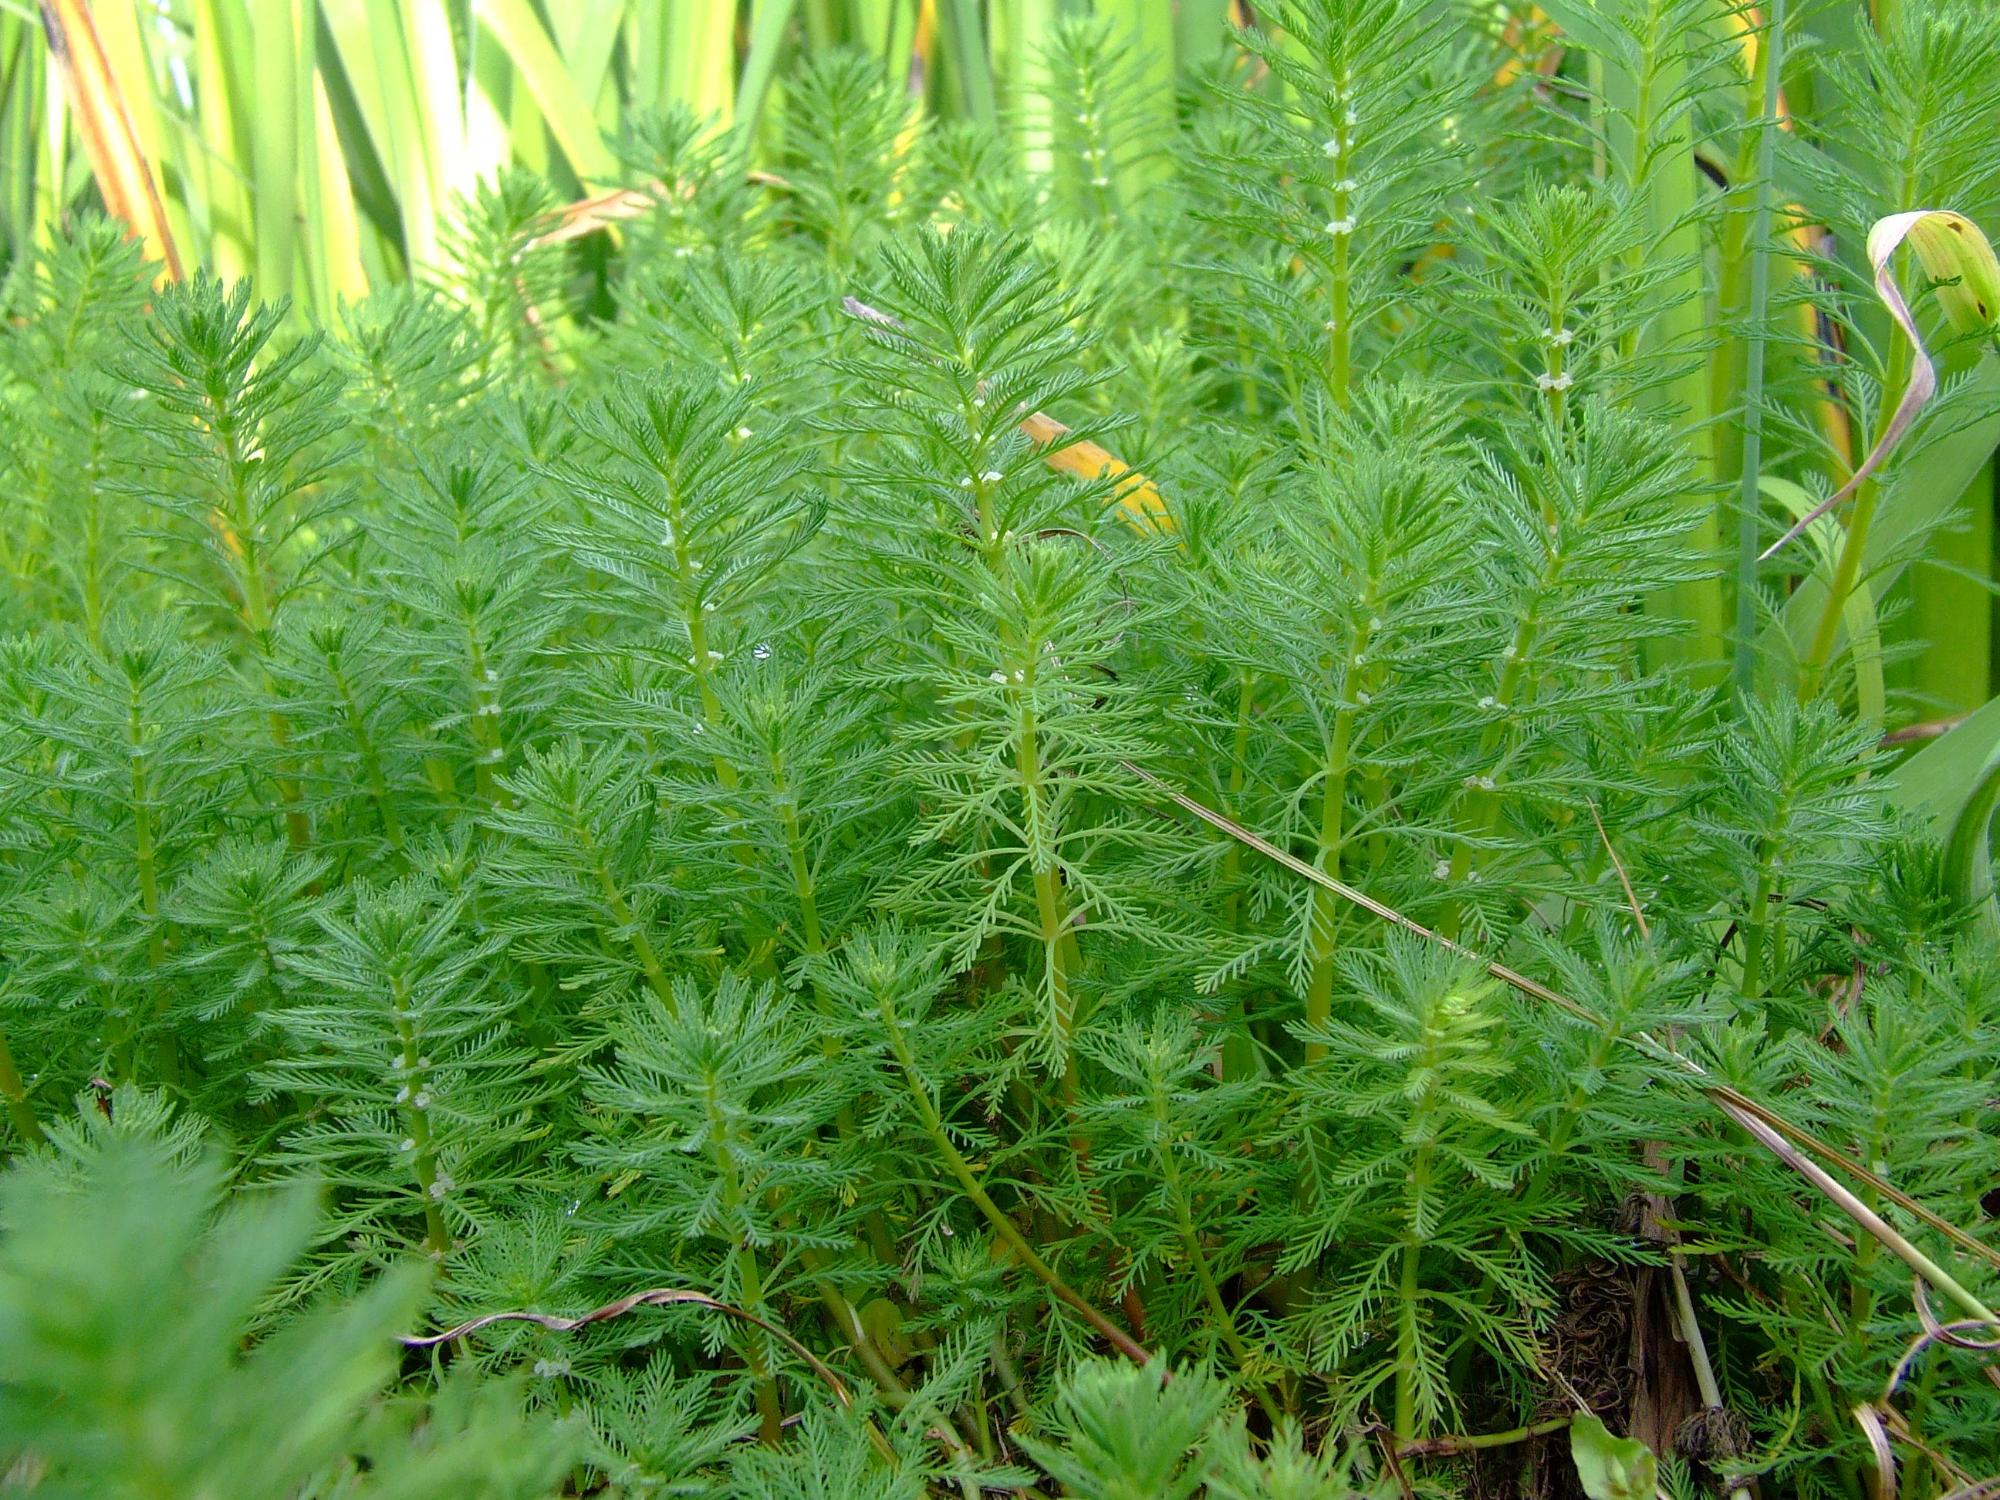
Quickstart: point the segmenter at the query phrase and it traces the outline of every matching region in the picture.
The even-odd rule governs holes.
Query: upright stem
[[[1394,1424],[1397,1441],[1406,1443],[1416,1438],[1416,1371],[1420,1333],[1418,1304],[1421,1298],[1420,1268],[1423,1242],[1417,1231],[1416,1199],[1428,1189],[1432,1163],[1429,1143],[1420,1147],[1411,1170],[1407,1197],[1412,1203],[1412,1212],[1401,1253],[1397,1301],[1397,1365],[1394,1389]]]
[[[1150,1352],[1077,1293],[1041,1257],[1016,1226],[979,1184],[976,1175],[952,1142],[928,1090],[921,1080],[905,1033],[887,995],[878,1002],[892,1050],[918,1112],[923,1129],[963,1191],[1025,1267],[1045,1285],[1054,1296],[1074,1310],[1101,1335],[1132,1362],[1143,1365],[1151,1360]]]
[[[1319,841],[1321,870],[1339,880],[1345,839],[1345,815],[1356,707],[1362,696],[1363,665],[1377,625],[1373,612],[1377,595],[1372,578],[1360,595],[1340,682],[1341,702],[1336,710],[1325,763]],[[1337,898],[1326,887],[1315,887],[1309,937],[1311,964],[1304,1020],[1309,1027],[1321,1026],[1330,1018],[1337,928],[1340,908]],[[1306,1060],[1314,1063],[1326,1055],[1324,1044],[1307,1043]]]
[[[270,670],[271,632],[275,621],[264,577],[264,560],[251,513],[250,461],[242,452],[241,436],[232,418],[217,421],[217,431],[223,443],[228,482],[225,510],[217,516],[225,529],[224,551],[236,561],[241,602],[240,616],[256,662],[260,684],[267,696],[275,697],[275,683]],[[282,710],[272,706],[266,716],[274,749],[278,752],[277,779],[289,841],[294,849],[305,849],[310,841],[310,826],[290,750],[290,722]]]
[[[755,1399],[760,1417],[760,1440],[775,1447],[782,1437],[783,1412],[768,1346],[759,1330],[752,1330],[748,1336],[746,1355],[755,1383]],[[745,1237],[733,1248],[745,1307],[761,1318],[767,1318],[761,1269],[753,1247]],[[734,1211],[743,1201],[732,1154],[726,1146],[718,1149],[724,1172],[725,1205]]]
[[[333,659],[328,660],[330,680],[341,701],[343,711],[361,758],[364,777],[383,824],[384,832],[399,855],[405,851],[405,837],[378,750],[368,729],[366,719],[346,675]]]
[[[1478,764],[1490,769],[1503,744],[1507,718],[1526,683],[1526,665],[1538,634],[1537,611],[1532,605],[1520,620],[1505,652],[1497,680],[1497,690],[1489,707],[1495,716],[1481,735]],[[1476,783],[1471,796],[1461,803],[1457,826],[1461,834],[1446,871],[1455,886],[1471,878],[1476,869],[1475,839],[1490,837],[1498,828],[1501,802],[1489,769],[1472,773]],[[1537,590],[1537,597],[1554,585],[1562,570],[1562,556],[1553,549],[1553,540]],[[1456,939],[1461,925],[1461,904],[1454,900],[1439,925],[1444,937]]]
[[[500,725],[501,709],[499,684],[486,652],[486,643],[477,630],[467,627],[467,659],[472,678],[471,732],[474,748],[474,778],[476,796],[486,807],[498,809],[506,805],[497,780],[499,766],[505,761],[505,745]]]
[[[1762,430],[1769,281],[1769,241],[1771,233],[1771,200],[1786,0],[1769,0],[1770,9],[1758,55],[1763,74],[1763,107],[1758,129],[1754,215],[1750,256],[1751,277],[1743,401],[1742,465],[1738,501],[1733,681],[1738,701],[1747,701],[1754,692],[1756,665],[1755,593],[1760,511],[1759,479],[1762,459]]]
[[[439,1175],[428,1118],[429,1098],[419,1036],[410,1008],[409,982],[399,977],[391,982],[390,993],[394,1024],[400,1047],[400,1072],[404,1096],[400,1107],[411,1146],[412,1169],[421,1193],[426,1230],[425,1249],[434,1257],[441,1258],[451,1250],[451,1237],[442,1214],[442,1200],[450,1185]]]
[[[1155,1120],[1155,1154],[1175,1212],[1179,1234],[1213,1318],[1218,1336],[1228,1349],[1244,1382],[1252,1387],[1258,1401],[1275,1424],[1281,1414],[1262,1379],[1253,1373],[1254,1355],[1238,1331],[1197,1232],[1180,1170],[1170,1143],[1170,1123],[1164,1095],[1156,1090],[1151,1104]]]
[[[1333,159],[1335,173],[1330,220],[1326,227],[1332,241],[1333,266],[1330,276],[1326,382],[1335,406],[1344,411],[1352,401],[1352,241],[1355,230],[1354,121],[1351,75],[1344,72],[1339,82],[1340,113],[1335,120],[1333,137],[1325,144],[1328,155]]]

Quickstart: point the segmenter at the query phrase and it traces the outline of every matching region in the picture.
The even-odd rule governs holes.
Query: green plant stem
[[[1172,1126],[1166,1097],[1156,1090],[1150,1103],[1154,1119],[1155,1154],[1168,1195],[1173,1205],[1180,1237],[1215,1322],[1216,1331],[1235,1362],[1240,1381],[1249,1387],[1269,1418],[1276,1424],[1282,1414],[1260,1374],[1254,1372],[1254,1354],[1236,1327],[1194,1223],[1186,1187],[1170,1143]]]
[[[1142,1366],[1151,1360],[1150,1352],[1070,1287],[1041,1257],[1010,1218],[983,1189],[971,1167],[956,1148],[918,1072],[906,1034],[886,995],[879,1005],[892,1050],[917,1109],[925,1133],[970,1201],[981,1211],[1000,1238],[1030,1272],[1123,1355]]]
[[[218,515],[226,532],[221,539],[224,553],[236,561],[241,621],[257,664],[259,682],[268,699],[277,697],[270,665],[271,634],[275,619],[264,577],[264,558],[255,533],[251,509],[250,463],[232,413],[224,411],[216,421],[216,433],[222,440],[228,480],[224,510]],[[265,714],[274,749],[278,752],[277,781],[289,841],[294,849],[303,850],[310,844],[310,826],[290,752],[291,732],[289,720],[282,710],[272,706]]]
[[[382,822],[384,831],[396,853],[401,856],[406,850],[405,837],[378,750],[368,730],[365,716],[345,674],[330,660],[328,664],[330,676],[361,758],[364,776]]]
[[[820,958],[827,952],[817,900],[817,888],[794,793],[781,754],[773,748],[768,763],[785,846],[786,857],[800,911],[802,950],[808,958]],[[885,1266],[897,1264],[893,1236],[879,1209],[871,1208],[864,1217],[864,1226],[875,1255]],[[851,1107],[843,1104],[836,1116],[836,1128],[842,1139],[854,1139],[856,1128]],[[814,997],[822,1015],[831,1015],[834,1006],[817,978],[813,982]],[[838,1056],[839,1041],[830,1030],[821,1046],[830,1063]]]
[[[391,985],[390,996],[395,1029],[401,1049],[400,1074],[408,1097],[400,1107],[411,1146],[412,1169],[421,1194],[426,1231],[425,1248],[434,1258],[441,1258],[451,1250],[452,1240],[442,1214],[438,1174],[427,1110],[422,1103],[426,1086],[419,1038],[410,1010],[410,988],[407,980],[399,976]]]
[[[1422,1294],[1420,1275],[1423,1241],[1417,1230],[1419,1204],[1429,1187],[1433,1163],[1429,1139],[1419,1126],[1414,1126],[1423,1142],[1418,1149],[1410,1170],[1405,1197],[1411,1218],[1401,1251],[1396,1308],[1397,1349],[1394,1388],[1394,1435],[1400,1444],[1416,1439],[1416,1388],[1420,1326],[1418,1307]],[[1429,1104],[1419,1105],[1419,1113],[1429,1114]]]
[[[709,1087],[705,1101],[711,1150],[721,1183],[720,1206],[726,1221],[734,1222],[741,1216],[748,1199],[730,1142],[735,1128],[716,1087]],[[760,1418],[760,1440],[775,1447],[782,1437],[783,1413],[769,1348],[759,1331],[752,1329],[746,1337],[746,1357],[755,1385],[755,1399]],[[765,1300],[762,1270],[755,1251],[747,1236],[739,1236],[732,1248],[744,1308],[759,1319],[771,1320]]]
[[[498,783],[498,767],[505,761],[505,746],[500,726],[500,705],[498,688],[489,665],[484,643],[476,631],[468,628],[468,661],[472,678],[471,730],[474,747],[474,779],[476,796],[486,807],[500,809],[508,804]]]
[[[1799,669],[1798,696],[1803,703],[1817,696],[1844,618],[1845,604],[1857,581],[1882,492],[1880,484],[1872,478],[1859,486],[1851,507],[1824,604]],[[1890,379],[1884,384],[1884,393],[1901,390],[1908,380],[1913,352],[1899,330],[1894,335]],[[1869,452],[1881,443],[1893,414],[1893,406],[1885,400],[1869,446]]]
[[[1481,1434],[1453,1434],[1412,1441],[1398,1446],[1397,1453],[1403,1457],[1448,1456],[1514,1445],[1565,1430],[1571,1425],[1572,1417],[1565,1415],[1497,1432]]]
[[[1744,1001],[1755,1001],[1762,994],[1770,929],[1769,912],[1774,891],[1774,875],[1769,844],[1767,840],[1760,844],[1756,883],[1753,888],[1752,905],[1744,926],[1744,954],[1741,993]]]
[[[1671,1252],[1669,1271],[1674,1290],[1677,1319],[1682,1340],[1687,1347],[1698,1390],[1705,1407],[1718,1411],[1723,1409],[1722,1396],[1707,1349],[1685,1273],[1685,1256],[1676,1245]],[[1730,1500],[1748,1500],[1749,1487],[1729,1474],[1727,1465],[1716,1465],[1730,1484]],[[1734,1458],[1734,1454],[1717,1455],[1725,1459]]]
[[[1738,500],[1735,596],[1735,646],[1731,669],[1738,701],[1747,701],[1755,690],[1757,626],[1755,607],[1760,508],[1759,482],[1762,459],[1763,413],[1769,291],[1772,196],[1786,0],[1768,0],[1770,7],[1758,55],[1762,78],[1762,114],[1758,125],[1754,214],[1751,227],[1749,308],[1743,389],[1742,452]]]
[[[1374,592],[1372,584],[1362,595],[1343,674],[1342,701],[1336,712],[1325,764],[1319,840],[1321,869],[1329,876],[1339,880],[1345,839],[1345,813],[1349,778],[1356,693],[1360,691],[1361,667],[1374,630]],[[1304,1017],[1307,1027],[1321,1027],[1330,1019],[1336,942],[1340,910],[1337,897],[1327,887],[1315,887],[1309,939],[1311,962]],[[1327,1053],[1323,1043],[1309,1042],[1304,1052],[1308,1063],[1320,1061]]]
[[[1247,763],[1252,725],[1252,713],[1256,680],[1254,672],[1246,668],[1239,673],[1237,713],[1231,748],[1231,760],[1223,812],[1232,818],[1238,816],[1242,796],[1247,780]],[[1227,893],[1224,899],[1224,921],[1232,932],[1241,932],[1243,915],[1240,884],[1241,874],[1241,847],[1233,842],[1224,852],[1222,868],[1223,887]]]
[[[1492,707],[1495,717],[1482,732],[1477,763],[1482,767],[1492,767],[1504,741],[1505,727],[1516,698],[1524,686],[1526,667],[1538,633],[1538,613],[1532,605],[1518,622],[1497,676],[1497,689]],[[1449,878],[1455,889],[1474,876],[1478,860],[1477,841],[1492,837],[1499,825],[1500,801],[1497,789],[1482,786],[1460,804],[1457,822],[1459,837],[1449,865]],[[1564,560],[1552,542],[1546,554],[1535,597],[1552,589],[1559,579]],[[1439,930],[1445,937],[1456,940],[1462,924],[1462,902],[1455,899],[1447,909]],[[1555,518],[1545,513],[1544,522],[1552,527]]]
[[[134,858],[143,914],[148,931],[148,962],[157,975],[166,963],[166,942],[160,907],[160,893],[148,757],[145,748],[144,707],[135,684],[128,695],[127,735],[131,751],[130,791],[133,825]]]

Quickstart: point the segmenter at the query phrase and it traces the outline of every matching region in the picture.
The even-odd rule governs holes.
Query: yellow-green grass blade
[[[310,284],[316,313],[322,322],[334,317],[341,300],[359,300],[370,289],[363,259],[362,234],[354,191],[323,79],[314,68],[310,103],[311,143],[304,155],[303,200],[314,231]]]
[[[473,186],[474,179],[468,171],[459,62],[448,13],[440,0],[402,0],[399,6],[416,116],[421,125],[425,168],[435,204],[446,205]]]
[[[1174,58],[1179,67],[1190,67],[1210,61],[1222,51],[1228,36],[1227,28],[1231,9],[1230,0],[1181,0],[1174,12],[1173,26]]]
[[[1969,712],[1984,702],[1992,688],[1992,596],[1989,583],[1993,572],[1995,466],[1990,454],[1959,498],[1950,524],[1929,538],[1924,554],[1908,571],[1909,611],[1896,621],[1895,639],[1921,644],[1922,649],[1894,673],[1896,683],[1916,696],[1929,713],[1956,714]]]
[[[1122,169],[1124,202],[1138,202],[1142,190],[1168,173],[1173,155],[1163,148],[1177,128],[1176,81],[1178,75],[1176,21],[1171,7],[1144,0],[1126,0],[1121,7],[1099,7],[1121,17],[1137,51],[1142,96],[1148,121],[1147,138],[1156,148],[1135,154]]]
[[[345,82],[387,180],[401,232],[401,251],[412,274],[436,266],[438,210],[424,158],[422,128],[401,29],[392,0],[321,0],[322,12],[334,41]]]
[[[964,114],[981,123],[994,126],[998,121],[996,90],[978,0],[937,0],[937,19],[939,38],[948,57]]]
[[[511,118],[515,89],[513,64],[491,36],[476,29],[469,52],[469,80],[466,95],[466,148],[469,173],[475,181],[491,180],[522,155],[514,136]],[[538,145],[545,140],[545,132],[537,121],[533,138]]]
[[[153,169],[172,242],[191,251],[196,247],[193,228],[183,197],[170,189],[167,165],[185,163],[184,131],[178,116],[162,108],[159,93],[160,69],[148,40],[159,38],[158,18],[148,0],[113,0],[93,6],[93,15],[108,64],[120,83],[125,105],[144,156]],[[181,185],[186,186],[186,173],[177,172]]]
[[[1884,486],[1879,510],[1862,551],[1858,574],[1883,596],[1908,567],[1910,538],[1932,529],[1965,494],[2000,444],[2000,359],[1986,358],[1969,376],[1969,387],[1960,398],[1966,411],[1981,413],[1952,432],[1927,438],[1907,451]],[[1778,628],[1788,631],[1795,651],[1802,651],[1825,610],[1828,594],[1826,582],[1816,574],[1803,579],[1786,602]]]
[[[750,16],[749,38],[736,91],[735,118],[744,131],[746,144],[754,140],[763,117],[773,78],[788,40],[796,0],[753,0]]]
[[[695,114],[729,123],[734,111],[737,61],[734,34],[734,7],[709,4],[673,9],[667,25],[667,99],[687,105]]]
[[[179,276],[177,255],[154,174],[139,139],[124,97],[126,90],[103,47],[92,14],[82,0],[47,0],[42,13],[45,31],[52,40],[48,53],[52,76],[46,88],[50,182],[58,206],[68,200],[68,185],[61,171],[66,153],[66,133],[57,124],[66,117],[55,106],[65,97],[80,141],[108,210],[146,243],[150,255],[163,262],[169,276]]]
[[[1023,162],[1031,172],[1045,176],[1052,168],[1051,74],[1045,53],[1061,6],[1058,0],[1006,0],[989,10],[990,52],[1003,63],[999,78],[1008,124]]]
[[[603,187],[616,179],[615,161],[599,132],[591,103],[583,97],[540,19],[526,0],[473,0],[473,14],[504,50],[515,71],[515,83],[527,92],[581,185]],[[518,111],[515,116],[517,127],[522,123]]]
[[[11,263],[21,264],[33,253],[35,218],[34,212],[36,124],[41,105],[40,87],[42,79],[34,23],[12,14],[0,14],[0,214],[4,214]]]
[[[247,81],[240,74],[252,65],[249,20],[238,0],[195,0],[195,104],[199,138],[202,188],[208,216],[209,233],[204,258],[219,275],[232,280],[255,269],[256,228],[250,188],[249,123],[242,106]]]
[[[302,18],[297,0],[266,0],[245,16],[251,34],[253,73],[249,80],[256,93],[235,103],[235,111],[247,126],[254,201],[252,221],[255,276],[260,295],[269,300],[293,291],[295,260],[298,254],[301,116],[309,104],[310,79],[299,76]],[[205,87],[220,80],[206,79]]]
[[[2000,697],[1994,697],[1940,737],[1934,739],[1878,779],[1886,802],[1928,819],[1940,836],[1949,828],[2000,741]]]
[[[615,131],[620,100],[614,64],[628,9],[627,0],[572,0],[548,12],[553,39],[574,81],[579,97],[592,102],[600,131]]]

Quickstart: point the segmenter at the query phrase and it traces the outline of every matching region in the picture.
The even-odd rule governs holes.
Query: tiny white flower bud
[[[1332,236],[1340,237],[1353,233],[1356,226],[1356,220],[1352,217],[1343,217],[1328,221],[1325,227],[1327,233]]]

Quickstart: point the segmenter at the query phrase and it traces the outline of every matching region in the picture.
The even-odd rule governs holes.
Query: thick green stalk
[[[1683,358],[1706,337],[1708,310],[1698,213],[1702,192],[1687,111],[1672,107],[1686,83],[1688,39],[1674,23],[1672,0],[1645,0],[1647,21],[1639,42],[1636,71],[1611,63],[1605,71],[1611,156],[1625,185],[1642,208],[1650,232],[1627,255],[1627,270],[1638,274],[1650,263],[1678,262],[1680,271],[1651,295],[1658,309],[1648,322],[1625,337],[1624,357]],[[1650,607],[1678,618],[1686,627],[1647,645],[1654,666],[1686,665],[1707,677],[1718,673],[1727,644],[1719,579],[1707,576],[1668,588]],[[1708,490],[1715,480],[1712,395],[1707,375],[1698,363],[1668,385],[1661,399],[1682,423],[1695,459],[1695,477],[1686,502],[1695,520],[1689,544],[1704,557],[1719,555],[1718,519]]]
[[[1416,1370],[1419,1358],[1421,1285],[1420,1271],[1423,1242],[1416,1229],[1418,1203],[1423,1193],[1429,1189],[1433,1150],[1427,1138],[1418,1151],[1409,1175],[1406,1199],[1410,1206],[1410,1222],[1401,1252],[1396,1308],[1397,1364],[1394,1385],[1394,1430],[1399,1443],[1416,1439]]]
[[[468,661],[472,679],[471,731],[474,748],[474,770],[475,792],[479,800],[489,808],[499,809],[507,806],[507,798],[498,783],[498,769],[505,761],[505,746],[500,724],[501,709],[498,678],[489,665],[485,643],[477,631],[468,627],[467,641]]]
[[[1733,676],[1738,699],[1747,700],[1755,689],[1757,630],[1755,612],[1760,497],[1758,487],[1762,458],[1763,405],[1769,293],[1773,179],[1786,0],[1769,0],[1771,9],[1758,53],[1762,82],[1762,116],[1758,125],[1755,190],[1756,200],[1751,229],[1749,302],[1744,371],[1741,461],[1738,501]]]
[[[453,1246],[442,1212],[442,1201],[451,1184],[439,1174],[428,1118],[429,1097],[419,1038],[410,1010],[410,989],[407,980],[399,977],[391,983],[390,994],[394,1025],[401,1049],[398,1073],[402,1080],[399,1108],[405,1124],[413,1171],[420,1192],[426,1229],[425,1248],[433,1257],[442,1258]]]
[[[755,1383],[755,1398],[760,1417],[760,1438],[767,1445],[776,1446],[782,1435],[783,1413],[768,1345],[759,1330],[751,1330],[746,1341],[746,1359]],[[733,1127],[713,1088],[706,1099],[710,1137],[715,1143],[715,1162],[722,1180],[722,1206],[725,1216],[734,1219],[747,1201],[733,1153],[728,1144]],[[768,1322],[770,1314],[765,1302],[762,1271],[754,1249],[747,1238],[741,1238],[732,1248],[745,1309]]]
[[[1799,668],[1797,691],[1800,702],[1809,702],[1818,695],[1839,634],[1847,600],[1855,586],[1881,495],[1880,485],[1871,479],[1860,485],[1851,508],[1824,605]],[[1874,441],[1880,442],[1879,430]],[[1903,342],[1898,334],[1899,349]]]
[[[1326,326],[1328,337],[1325,377],[1330,396],[1338,408],[1344,410],[1351,404],[1353,379],[1352,276],[1352,241],[1355,228],[1353,175],[1354,167],[1353,119],[1351,109],[1336,120],[1333,137],[1327,142],[1328,154],[1333,158],[1335,178],[1331,214],[1325,228],[1333,243],[1333,265],[1328,280],[1329,315]],[[1352,79],[1342,78],[1342,95],[1347,98]]]
[[[1744,925],[1744,952],[1741,994],[1746,1002],[1754,1002],[1762,993],[1770,936],[1769,910],[1775,886],[1771,849],[1768,840],[1760,844],[1751,908]]]

